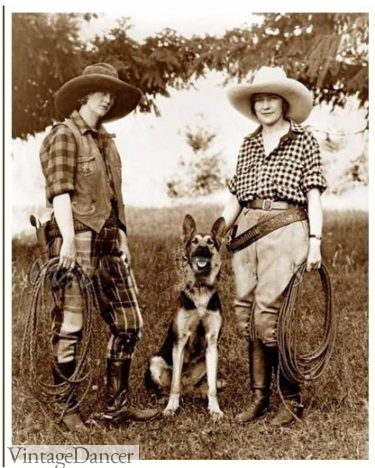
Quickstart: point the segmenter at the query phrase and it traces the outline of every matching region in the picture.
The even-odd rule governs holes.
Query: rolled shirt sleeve
[[[311,132],[307,132],[304,150],[304,169],[301,184],[301,190],[305,193],[314,188],[318,188],[322,194],[327,187],[326,179],[323,174],[320,149],[317,141]]]
[[[238,151],[236,170],[236,171],[232,178],[229,181],[227,185],[230,192],[235,195],[237,196],[238,194],[238,189],[237,185],[238,181],[237,171],[240,164],[245,158],[245,163],[248,159],[247,154],[247,144],[245,139]]]
[[[42,145],[40,156],[43,172],[46,182],[46,195],[48,202],[52,203],[53,198],[58,195],[65,193],[70,193],[74,191],[74,179],[76,167],[76,156],[77,146],[75,138],[70,129],[63,125],[59,125],[54,127],[44,141]]]

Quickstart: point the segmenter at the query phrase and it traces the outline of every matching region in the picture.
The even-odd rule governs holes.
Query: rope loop
[[[36,399],[46,404],[61,418],[68,412],[74,411],[84,399],[91,387],[92,371],[89,367],[89,361],[88,357],[93,355],[93,335],[95,315],[95,310],[99,310],[96,294],[92,282],[84,272],[79,264],[69,271],[59,268],[59,256],[51,259],[43,265],[39,266],[39,270],[30,277],[30,282],[34,289],[24,328],[21,350],[21,364],[24,377],[32,393]],[[47,366],[45,351],[40,343],[41,337],[45,336],[48,324],[50,330],[51,314],[50,304],[47,304],[47,291],[52,289],[53,293],[59,293],[59,288],[63,288],[75,278],[77,280],[84,303],[83,316],[85,332],[80,342],[80,351],[77,355],[74,373],[69,377],[64,376],[59,371],[53,358],[53,352],[51,344],[50,361],[51,375],[53,368],[63,382],[57,384],[52,384],[42,380],[40,369],[41,361]],[[79,400],[76,399],[76,394],[79,385],[81,392]]]
[[[295,305],[301,283],[306,270],[306,264],[303,264],[296,272],[289,283],[282,306],[280,310],[278,322],[278,335],[279,361],[281,370],[287,379],[291,382],[299,384],[318,379],[323,373],[327,367],[333,351],[336,333],[337,324],[333,306],[331,282],[327,268],[322,264],[318,271],[320,280],[325,298],[325,312],[323,328],[323,336],[321,342],[313,349],[307,353],[297,353],[298,337],[298,330],[296,325],[298,322],[298,312]]]

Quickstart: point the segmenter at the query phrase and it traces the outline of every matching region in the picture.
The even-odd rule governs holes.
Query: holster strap
[[[307,219],[307,212],[301,207],[294,207],[274,216],[274,217],[261,222],[249,229],[227,243],[227,248],[231,253],[244,249],[266,235],[282,227],[290,224],[294,222],[301,221]]]

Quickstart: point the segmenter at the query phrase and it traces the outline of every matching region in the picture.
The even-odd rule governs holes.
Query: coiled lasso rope
[[[299,384],[318,379],[323,373],[327,367],[334,348],[337,324],[333,306],[332,291],[330,280],[327,268],[322,264],[318,271],[319,276],[325,298],[325,304],[323,334],[321,341],[315,348],[306,353],[298,352],[298,342],[301,337],[298,328],[300,310],[296,309],[296,302],[306,269],[306,264],[303,264],[294,274],[285,292],[284,299],[279,314],[277,332],[277,355],[276,382],[278,393],[285,407],[295,419],[300,420],[288,407],[280,387],[280,378],[283,374],[291,384]],[[254,340],[258,338],[255,322],[255,302],[254,302],[249,324],[250,338]]]
[[[50,333],[51,326],[47,330],[47,324],[51,325],[51,308],[47,306],[46,296],[51,287],[60,288],[64,287],[63,281],[68,281],[69,277],[62,278],[63,271],[59,267],[59,257],[51,259],[42,266],[35,277],[29,279],[34,288],[31,300],[31,305],[28,312],[24,329],[21,351],[21,367],[25,381],[35,398],[49,406],[55,414],[62,418],[67,410],[74,410],[82,401],[91,387],[92,374],[87,357],[92,354],[92,338],[94,326],[95,309],[98,310],[97,300],[92,281],[87,277],[80,266],[76,265],[70,274],[74,276],[78,282],[84,303],[83,318],[84,322],[83,326],[85,331],[81,340],[74,373],[69,377],[62,375],[52,357],[52,349],[48,356],[41,354],[45,351],[41,345],[41,339]],[[43,381],[40,366],[50,366],[59,376],[62,383],[56,385]],[[80,400],[76,400],[76,392],[79,385],[81,392]]]
[[[325,299],[325,310],[322,341],[315,348],[308,352],[303,354],[297,352],[299,334],[297,326],[298,322],[298,311],[295,305],[301,282],[307,266],[303,264],[294,275],[288,286],[282,306],[279,313],[278,328],[278,341],[280,369],[289,381],[298,384],[318,379],[326,369],[333,351],[336,332],[336,319],[333,306],[332,291],[330,280],[327,268],[322,264],[318,271]]]
[[[295,305],[303,278],[306,271],[306,264],[303,264],[295,273],[288,286],[282,306],[279,313],[277,338],[278,346],[278,362],[276,372],[277,387],[279,395],[284,406],[296,420],[300,419],[289,407],[286,402],[280,387],[280,380],[281,372],[291,383],[300,384],[318,379],[323,373],[327,367],[333,351],[336,333],[337,324],[333,306],[332,291],[330,280],[327,268],[322,264],[318,271],[319,276],[325,298],[325,311],[323,329],[323,335],[319,344],[313,349],[305,353],[301,353],[297,352],[299,335],[298,328],[299,312]],[[292,402],[298,406],[304,406],[299,402]]]

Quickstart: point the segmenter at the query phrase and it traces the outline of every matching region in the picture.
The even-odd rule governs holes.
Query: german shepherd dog
[[[173,416],[179,406],[180,395],[183,391],[187,392],[202,383],[207,374],[208,388],[208,409],[213,419],[219,419],[224,415],[220,409],[217,398],[217,373],[218,353],[217,344],[222,322],[221,304],[215,285],[221,266],[220,247],[225,234],[225,223],[224,218],[217,219],[213,225],[210,233],[197,233],[194,219],[190,215],[186,215],[183,224],[183,240],[185,265],[184,278],[184,286],[179,296],[179,306],[171,321],[164,341],[160,349],[151,359],[145,374],[145,382],[147,387],[155,391],[159,396],[164,392],[170,391],[168,403],[164,411],[164,416]]]

